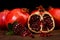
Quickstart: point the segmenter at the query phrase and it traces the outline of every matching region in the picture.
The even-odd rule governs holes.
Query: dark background
[[[31,10],[36,9],[34,8],[40,5],[43,5],[44,8],[48,8],[49,6],[56,7],[60,7],[60,1],[58,0],[0,0],[0,10],[6,9],[10,9],[8,10],[15,8],[22,8],[20,7],[24,8],[22,7],[26,8],[31,9]]]

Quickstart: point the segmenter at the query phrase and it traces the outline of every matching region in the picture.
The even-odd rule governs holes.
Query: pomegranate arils
[[[47,28],[51,29],[53,26],[53,22],[51,18],[48,14],[46,14],[42,17],[44,18],[44,26]]]
[[[42,33],[39,35],[42,37],[46,37],[53,36],[49,33],[44,33],[46,34]]]
[[[30,36],[31,32],[26,28],[26,24],[25,27],[20,23],[13,26],[13,32],[17,35],[19,35],[23,37],[28,36]]]
[[[13,29],[14,33],[19,35],[23,33],[25,31],[22,24],[15,24],[17,25],[13,26]]]
[[[40,29],[40,25],[39,25],[36,23],[31,25],[32,30],[39,31]]]
[[[32,38],[35,38],[33,34],[31,33],[28,35]]]
[[[30,28],[31,26],[32,30],[39,31],[40,29],[40,22],[39,24],[40,20],[40,16],[38,15],[32,15],[29,22],[30,24]]]
[[[31,16],[29,23],[30,23],[30,24],[38,21],[39,19],[40,21],[40,16],[36,15],[35,15]]]

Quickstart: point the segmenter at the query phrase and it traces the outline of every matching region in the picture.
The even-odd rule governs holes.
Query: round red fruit
[[[56,25],[56,29],[59,28],[60,28],[59,25],[60,27],[60,8],[50,8],[49,10],[50,14],[54,17]]]
[[[16,8],[12,10],[11,11],[7,16],[6,19],[5,23],[6,21],[6,25],[8,25],[8,23],[12,23],[11,24],[15,22],[16,21],[19,23],[23,24],[24,25],[25,25],[29,16],[29,15],[26,8]]]
[[[9,10],[5,10],[1,12],[0,13],[0,27],[1,29],[5,28],[6,25],[5,24],[6,17],[9,12]]]

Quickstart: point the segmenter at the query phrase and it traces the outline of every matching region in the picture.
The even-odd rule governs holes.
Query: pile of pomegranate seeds
[[[19,35],[23,37],[28,36],[34,38],[34,34],[33,36],[32,32],[30,32],[30,30],[26,27],[25,27],[20,23],[15,25],[14,25],[12,29],[15,35]]]

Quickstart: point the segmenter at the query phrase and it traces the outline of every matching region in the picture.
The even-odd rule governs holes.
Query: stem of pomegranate
[[[45,10],[41,4],[40,6],[36,7],[38,10]]]
[[[45,10],[42,5],[38,6],[37,8],[41,15],[43,14]]]

